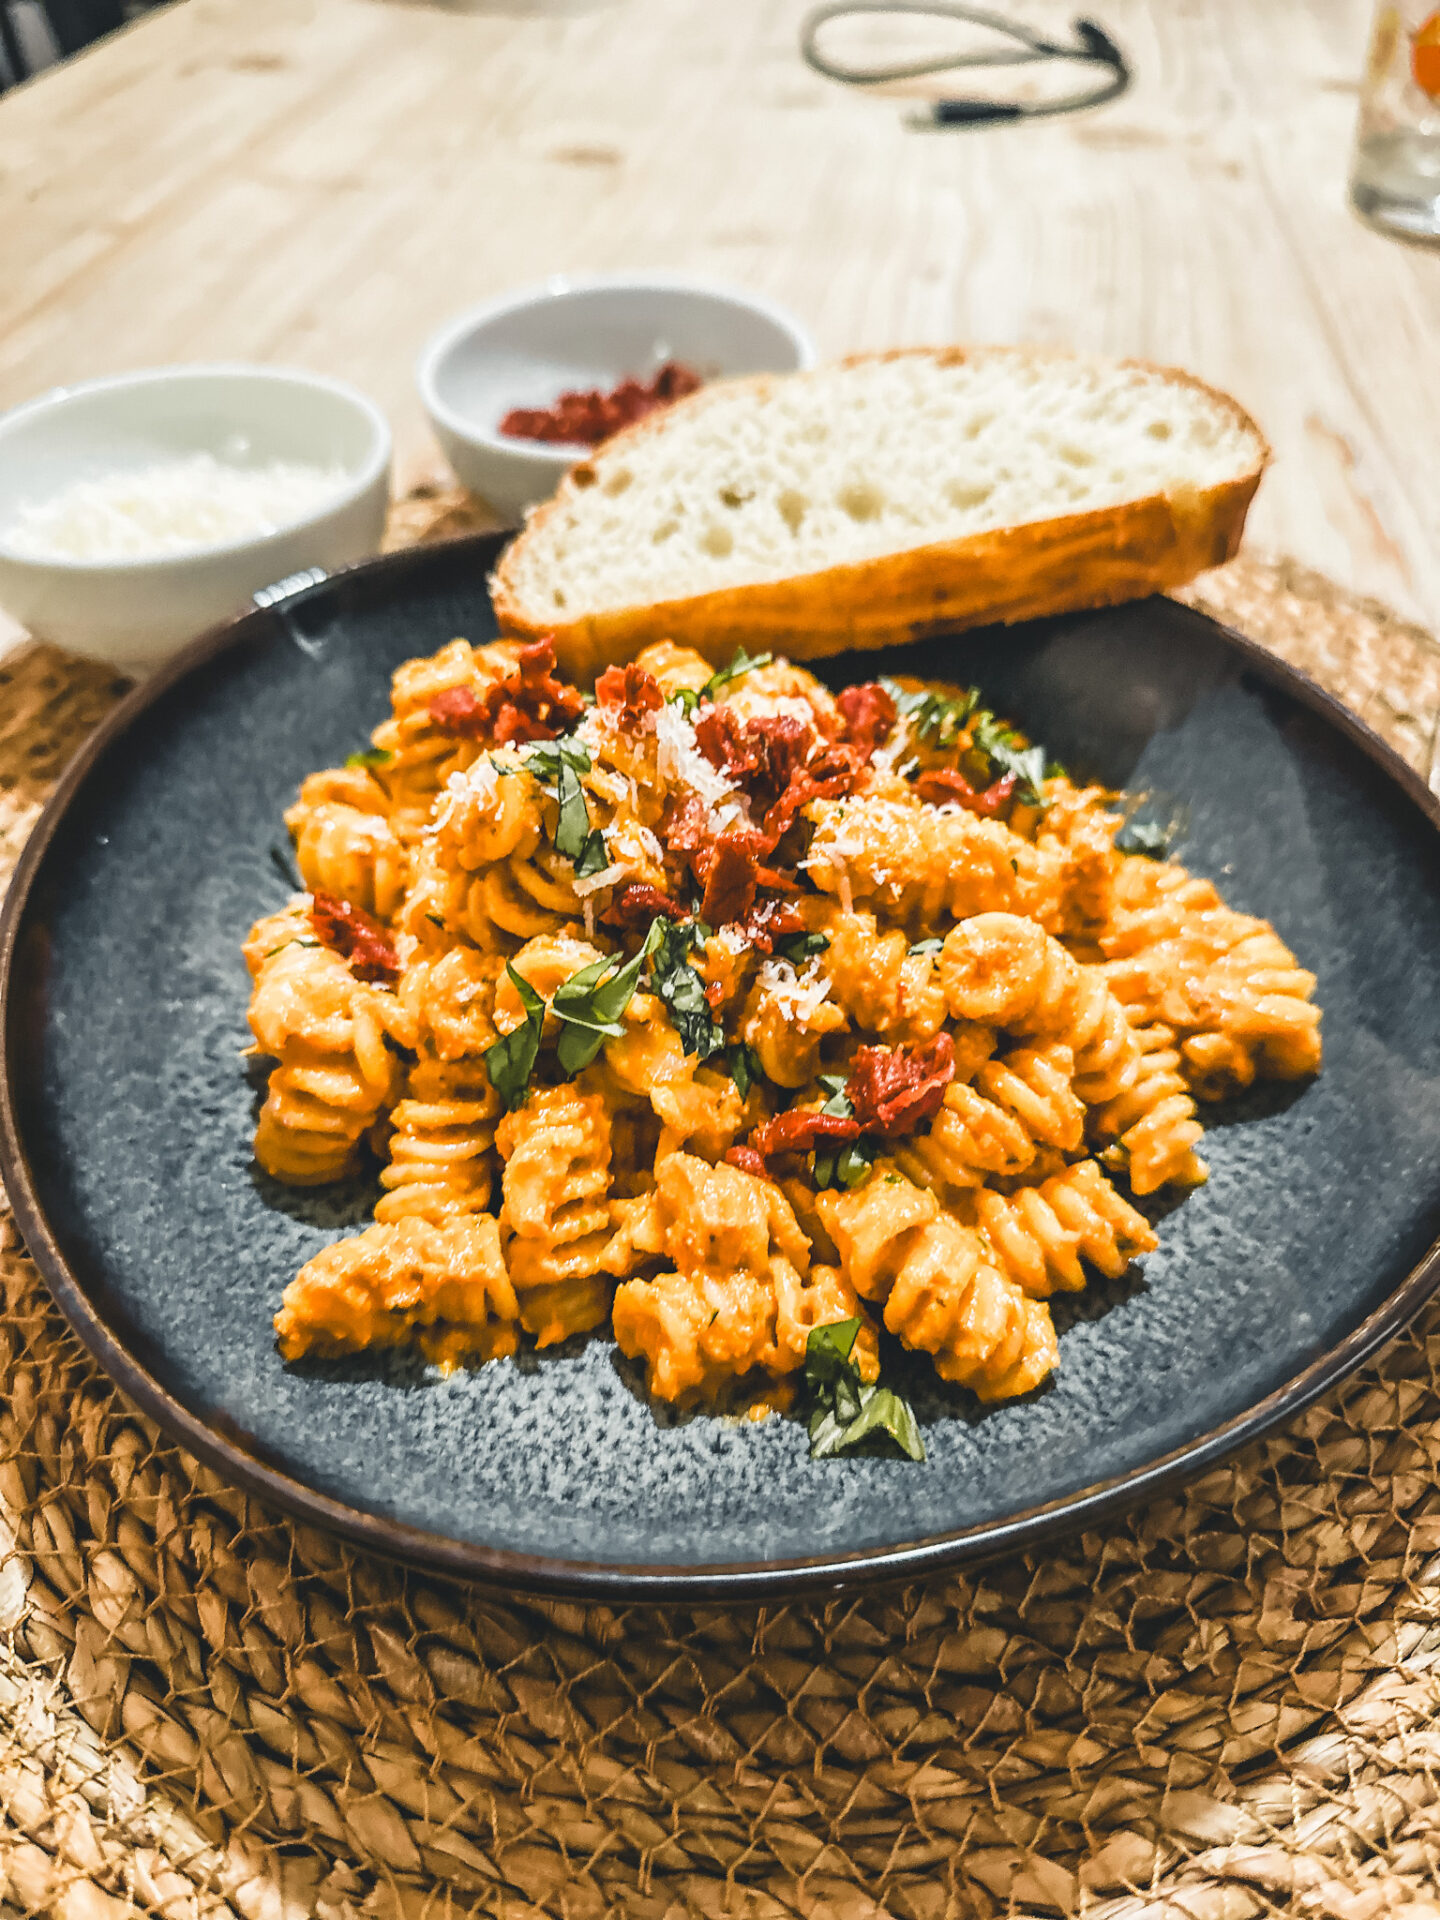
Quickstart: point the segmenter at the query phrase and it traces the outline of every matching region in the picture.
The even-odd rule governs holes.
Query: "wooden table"
[[[1407,248],[1369,232],[1346,209],[1345,177],[1369,0],[1094,0],[1093,10],[1132,55],[1138,82],[1120,103],[1073,119],[981,131],[915,132],[903,126],[904,99],[837,86],[806,69],[796,51],[803,0],[183,0],[0,102],[0,406],[64,381],[164,360],[245,356],[333,370],[371,391],[395,422],[402,484],[440,467],[410,385],[414,353],[433,327],[466,304],[561,269],[681,268],[742,283],[786,303],[811,326],[825,354],[904,342],[1036,340],[1176,362],[1233,391],[1262,422],[1278,453],[1252,518],[1252,535],[1440,627],[1440,253]],[[1045,0],[1013,0],[1037,24],[1063,25],[1068,10]]]

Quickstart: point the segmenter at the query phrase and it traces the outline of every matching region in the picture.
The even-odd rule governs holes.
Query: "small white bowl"
[[[765,372],[790,372],[815,365],[814,345],[800,324],[774,305],[742,291],[679,277],[651,276],[560,277],[472,310],[452,322],[426,345],[416,366],[417,387],[437,437],[460,481],[485,501],[507,524],[519,524],[525,508],[550,496],[569,467],[592,450],[586,446],[535,442],[500,434],[499,422],[513,408],[549,408],[565,390],[611,389],[626,375],[648,379],[668,359],[683,361],[706,379]]]
[[[339,382],[305,372],[250,365],[181,365],[115,376],[53,391],[0,417],[0,604],[33,635],[139,676],[150,671],[192,637],[240,608],[259,590],[308,568],[330,571],[373,554],[380,545],[388,503],[392,439],[385,418],[365,396]],[[22,506],[51,498],[73,483],[204,453],[240,467],[282,461],[341,468],[346,478],[316,509],[273,532],[153,557],[91,560],[31,556],[8,543],[5,536]]]

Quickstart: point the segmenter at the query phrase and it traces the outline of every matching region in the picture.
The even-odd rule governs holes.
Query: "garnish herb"
[[[908,950],[909,955],[913,956],[937,953],[943,948],[944,942],[939,936],[921,940],[911,945]]]
[[[763,1071],[758,1055],[754,1049],[743,1043],[737,1043],[728,1048],[727,1063],[733,1081],[742,1100],[747,1099],[750,1087],[763,1079]]]
[[[815,1147],[813,1165],[815,1183],[818,1190],[835,1187],[852,1188],[860,1184],[870,1173],[874,1157],[863,1139],[857,1141],[833,1143]],[[821,1075],[820,1082],[830,1096],[820,1110],[823,1114],[850,1117],[854,1109],[845,1091],[846,1082],[843,1076]]]
[[[545,1001],[507,960],[506,971],[520,998],[526,1016],[522,1022],[483,1053],[484,1064],[491,1081],[509,1111],[524,1105],[528,1086],[539,1053],[545,1010]]]
[[[532,746],[524,763],[539,782],[554,791],[560,810],[553,841],[556,851],[573,862],[577,879],[602,871],[609,862],[601,829],[592,828],[586,797],[578,775],[592,768],[591,756],[583,744],[571,735]]]
[[[670,695],[668,703],[679,707],[686,718],[691,717],[700,704],[701,694],[692,688],[681,687]]]
[[[887,1439],[912,1461],[921,1462],[927,1457],[913,1410],[898,1392],[879,1384],[865,1385],[851,1356],[861,1323],[857,1317],[812,1329],[807,1340],[805,1375],[812,1402],[809,1424],[811,1458],[835,1457],[865,1443]]]
[[[1163,859],[1168,853],[1174,836],[1174,826],[1152,821],[1130,821],[1116,835],[1114,843],[1117,850],[1129,854],[1137,854],[1157,860]]]
[[[584,878],[603,871],[609,862],[609,857],[602,831],[594,828],[589,834],[579,857],[575,862],[575,874],[577,878]]]
[[[269,860],[292,892],[305,892],[306,889],[295,866],[292,855],[277,844],[272,844],[269,849]]]
[[[557,785],[562,767],[568,766],[575,774],[591,770],[592,762],[588,751],[582,742],[572,736],[562,736],[557,739],[530,744],[524,758],[525,767],[542,783],[553,788]]]
[[[966,722],[975,711],[980,699],[979,689],[972,687],[960,696],[947,696],[930,689],[905,690],[891,679],[882,679],[881,683],[894,700],[898,714],[911,722],[917,738],[943,748],[954,744]]]
[[[1144,794],[1128,798],[1126,821],[1115,837],[1114,845],[1121,853],[1136,854],[1159,860],[1166,857],[1175,843],[1186,831],[1189,821],[1188,809],[1183,803],[1171,802],[1164,795]],[[1167,818],[1154,810],[1171,807]]]
[[[988,758],[994,778],[1014,774],[1017,782],[1016,797],[1025,805],[1044,806],[1043,784],[1046,774],[1046,755],[1043,746],[1022,747],[1017,733],[986,710],[977,714],[971,732],[972,749]]]
[[[394,755],[388,750],[372,747],[367,749],[356,751],[347,756],[343,763],[346,769],[366,768],[373,769],[389,765]]]
[[[742,675],[770,664],[774,658],[773,654],[768,652],[751,658],[741,646],[727,667],[717,670],[700,690],[697,702],[716,700],[722,690]]]
[[[651,985],[669,1011],[687,1055],[695,1053],[702,1062],[722,1050],[725,1044],[723,1029],[715,1020],[705,992],[705,982],[687,958],[698,940],[698,923],[676,923],[661,915],[652,925],[650,938],[656,941]]]
[[[591,832],[590,818],[583,788],[572,765],[563,761],[558,770],[557,792],[559,815],[554,835],[554,845],[557,852],[577,862],[585,853]]]
[[[558,988],[550,1005],[562,1024],[557,1047],[558,1062],[567,1074],[577,1074],[592,1062],[606,1038],[620,1037],[624,1031],[621,1018],[635,993],[643,967],[659,940],[659,919],[655,920],[639,953],[612,973],[619,957],[611,954],[579,970]]]
[[[784,936],[773,943],[773,953],[797,967],[812,956],[828,950],[830,943],[828,937],[821,933],[800,933]]]

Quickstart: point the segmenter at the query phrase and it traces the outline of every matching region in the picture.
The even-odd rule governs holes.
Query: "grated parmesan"
[[[238,540],[267,536],[304,519],[343,487],[348,477],[345,468],[281,460],[251,467],[224,464],[208,452],[77,481],[47,499],[24,503],[2,534],[12,550],[38,560],[116,560],[157,558]]]
[[[800,975],[789,961],[772,957],[763,962],[757,976],[757,988],[770,998],[780,1013],[803,1029],[829,995],[830,982],[823,974],[817,959],[810,960]]]
[[[688,787],[712,810],[720,806],[737,791],[731,782],[711,764],[699,750],[693,724],[677,704],[668,703],[655,714],[658,749],[657,767],[662,778]]]

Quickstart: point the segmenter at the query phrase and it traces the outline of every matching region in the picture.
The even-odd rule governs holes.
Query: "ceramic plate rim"
[[[250,1455],[173,1396],[114,1333],[70,1266],[39,1201],[17,1113],[16,958],[27,906],[50,846],[75,797],[107,751],[162,696],[307,600],[422,570],[435,558],[463,559],[468,551],[488,570],[511,535],[483,534],[433,542],[343,568],[263,607],[253,606],[199,637],[124,697],[66,765],[17,862],[0,916],[0,1173],[28,1250],[67,1322],[109,1378],[174,1440],[244,1490],[358,1545],[451,1576],[514,1589],[614,1601],[755,1600],[910,1579],[995,1558],[1125,1511],[1179,1486],[1291,1418],[1352,1373],[1408,1324],[1440,1284],[1440,1241],[1436,1242],[1379,1307],[1292,1378],[1234,1417],[1153,1460],[1056,1500],[920,1541],[796,1559],[687,1567],[573,1560],[465,1542],[353,1507]],[[1246,636],[1192,607],[1174,601],[1173,608],[1221,639],[1256,674],[1300,702],[1349,739],[1440,835],[1440,800],[1385,741],[1317,682]]]

